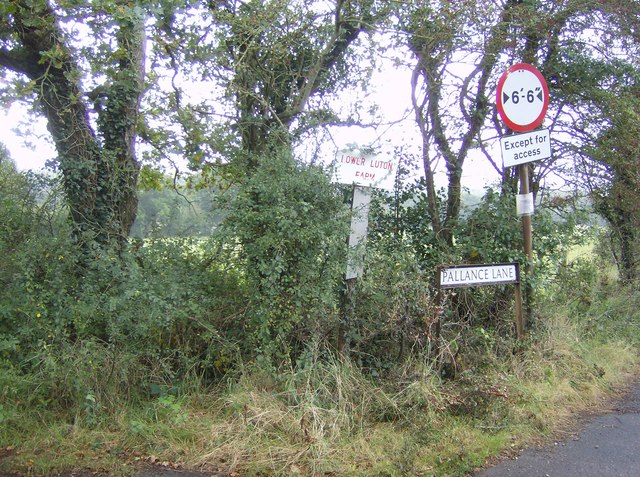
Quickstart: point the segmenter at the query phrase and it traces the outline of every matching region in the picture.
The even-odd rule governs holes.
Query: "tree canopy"
[[[115,0],[108,2],[11,0],[0,6],[0,63],[5,101],[26,100],[45,118],[59,156],[57,160],[76,242],[125,245],[136,216],[140,170],[145,184],[164,182],[153,169],[163,162],[175,165],[173,187],[196,182],[177,179],[182,163],[202,178],[201,186],[248,187],[265,156],[283,157],[296,163],[295,144],[327,125],[354,122],[342,113],[354,87],[366,93],[376,61],[385,56],[407,71],[407,84],[392,87],[405,88],[412,105],[426,201],[419,218],[442,248],[454,250],[461,211],[462,175],[470,155],[482,155],[502,176],[503,194],[514,193],[515,170],[502,168],[494,153],[497,137],[508,132],[497,118],[493,96],[498,77],[509,64],[523,61],[537,65],[549,83],[552,101],[545,124],[551,130],[554,158],[532,166],[531,189],[537,194],[550,174],[608,201],[596,201],[611,224],[611,201],[620,202],[619,181],[626,183],[625,202],[634,203],[638,192],[624,174],[637,159],[624,126],[634,113],[620,111],[619,97],[634,98],[638,74],[638,6],[635,2],[584,0],[505,0],[498,3],[426,1],[403,3],[387,1],[231,0],[208,2],[190,2]],[[253,208],[271,207],[261,201],[269,195],[252,194]],[[435,178],[445,170],[446,190],[438,192]],[[624,252],[623,267],[638,261]],[[255,237],[244,237],[242,247],[248,250]],[[617,224],[619,230],[634,228]]]

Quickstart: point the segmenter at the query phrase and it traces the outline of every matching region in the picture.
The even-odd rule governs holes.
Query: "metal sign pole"
[[[539,132],[533,131],[542,124],[549,105],[549,90],[546,82],[539,70],[529,63],[518,63],[508,68],[499,79],[496,91],[496,106],[499,114],[505,124],[510,130],[526,134],[501,141],[504,167],[518,164],[518,172],[520,180],[520,195],[518,199],[518,206],[521,210],[524,250],[527,260],[525,271],[526,278],[531,278],[533,263],[532,230],[533,199],[529,186],[529,166],[525,163],[551,156],[550,140],[547,132]],[[522,322],[517,333],[522,333],[527,320],[531,315],[532,288],[530,280],[527,280],[525,290],[526,316],[522,316]],[[517,290],[516,300],[522,294]]]
[[[340,153],[336,156],[333,182],[353,186],[350,196],[351,213],[351,231],[347,240],[348,254],[346,268],[341,295],[340,321],[338,325],[336,345],[338,352],[343,356],[349,356],[349,340],[352,318],[355,312],[355,297],[358,277],[362,276],[364,269],[364,256],[368,225],[368,215],[372,188],[393,190],[397,168],[397,160],[393,158],[383,158],[351,148]],[[349,197],[345,197],[345,203],[349,202]]]
[[[533,250],[532,215],[525,213],[522,217],[523,250],[527,258],[527,262],[525,266],[525,275],[529,280],[532,274]],[[523,196],[529,196],[530,192],[529,181],[529,168],[528,164],[521,164],[518,171],[520,182],[520,194]],[[525,288],[525,307],[526,311],[522,318],[522,326],[526,327],[528,321],[531,313],[532,289],[528,279]]]

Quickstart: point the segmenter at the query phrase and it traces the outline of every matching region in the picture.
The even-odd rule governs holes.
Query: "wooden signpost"
[[[342,298],[342,314],[338,335],[337,350],[343,354],[348,354],[349,341],[347,336],[350,328],[351,316],[354,311],[354,298],[357,280],[364,272],[364,256],[368,226],[368,215],[372,189],[377,188],[387,190],[393,190],[397,171],[397,161],[393,159],[383,159],[378,156],[362,154],[357,151],[343,151],[338,154],[335,162],[334,175],[334,182],[353,186],[351,198],[351,229],[348,241],[348,253]]]
[[[496,102],[498,113],[507,127],[511,130],[522,134],[509,135],[501,139],[501,147],[504,167],[517,167],[520,183],[520,193],[517,199],[517,213],[522,218],[523,246],[527,259],[526,275],[530,276],[532,272],[533,251],[532,217],[534,210],[534,202],[529,183],[529,163],[534,161],[551,157],[550,139],[548,130],[535,130],[542,124],[549,105],[549,91],[544,76],[533,66],[526,63],[520,63],[512,66],[503,73],[497,85]],[[531,314],[531,291],[529,288],[526,298],[528,314]],[[526,325],[526,315],[522,321]]]

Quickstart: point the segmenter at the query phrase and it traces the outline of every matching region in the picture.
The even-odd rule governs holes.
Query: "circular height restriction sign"
[[[549,91],[545,80],[540,72],[534,66],[524,63],[520,63],[512,66],[503,73],[497,85],[497,96],[496,101],[498,112],[506,125],[511,129],[517,132],[525,132],[532,131],[542,123],[548,107],[549,99]]]

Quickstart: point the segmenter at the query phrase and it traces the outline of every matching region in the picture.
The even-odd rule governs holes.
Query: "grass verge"
[[[348,361],[325,358],[275,378],[252,369],[214,390],[195,385],[179,395],[168,392],[141,400],[123,397],[108,409],[97,412],[89,394],[72,412],[49,408],[48,403],[30,397],[39,384],[7,368],[0,371],[0,472],[19,472],[26,475],[49,475],[74,469],[87,469],[112,475],[132,475],[142,462],[241,475],[457,476],[466,474],[495,456],[514,451],[553,434],[569,423],[576,413],[595,408],[633,375],[638,363],[639,294],[633,290],[611,292],[602,287],[588,298],[545,304],[552,312],[542,313],[524,346],[498,346],[496,340],[468,348],[455,379],[443,381],[425,361],[416,356],[383,379],[374,380]]]

